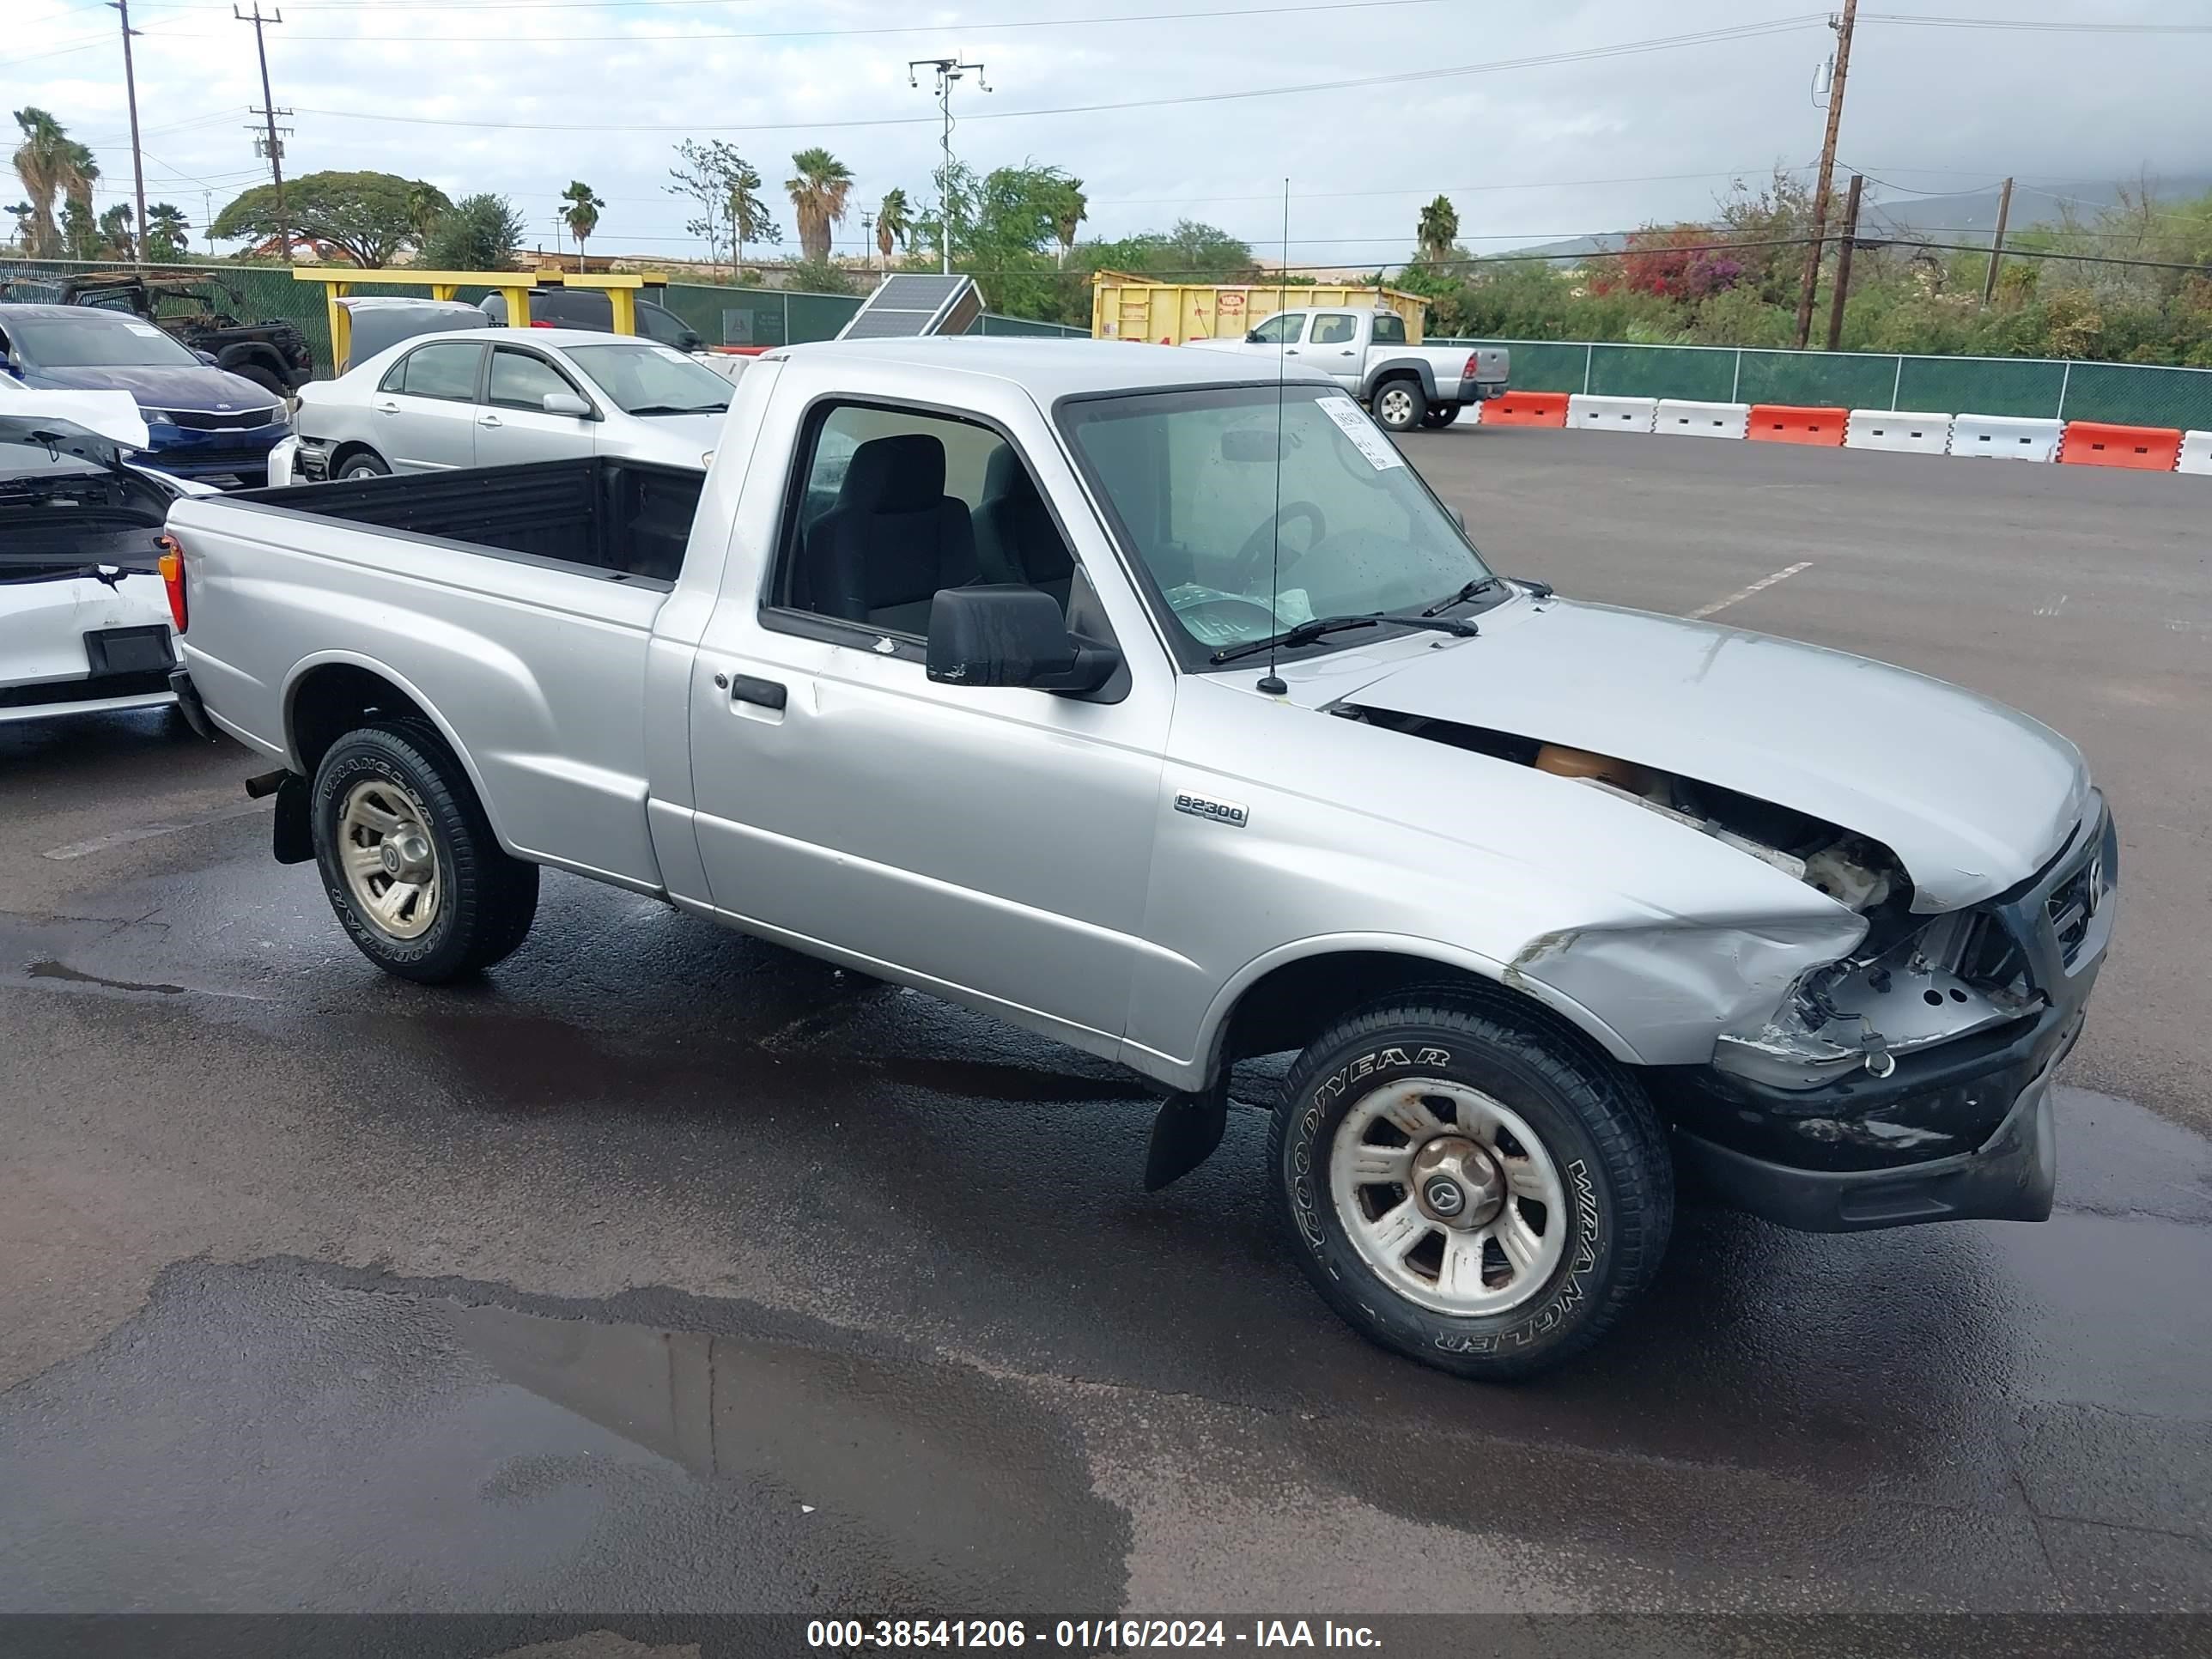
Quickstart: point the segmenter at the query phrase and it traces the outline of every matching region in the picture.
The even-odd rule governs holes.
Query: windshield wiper
[[[627,412],[634,416],[683,415],[726,411],[728,406],[726,403],[708,405],[681,406],[661,404],[649,404],[629,409]]]
[[[1491,574],[1466,583],[1452,595],[1440,600],[1420,613],[1423,618],[1436,617],[1446,611],[1470,600],[1484,592],[1502,586],[1503,583],[1499,577]]]
[[[1271,636],[1243,642],[1213,652],[1209,660],[1216,665],[1279,647],[1294,647],[1312,642],[1330,633],[1388,624],[1443,632],[1462,637],[1473,637],[1480,631],[1472,622],[1375,613],[1313,618]]]

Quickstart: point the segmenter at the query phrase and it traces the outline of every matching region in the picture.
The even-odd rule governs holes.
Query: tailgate
[[[1510,356],[1508,349],[1503,347],[1486,346],[1475,348],[1470,354],[1476,362],[1475,380],[1485,385],[1506,383],[1509,378]]]

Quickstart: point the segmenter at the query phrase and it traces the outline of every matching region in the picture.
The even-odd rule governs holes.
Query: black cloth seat
[[[980,576],[971,515],[963,502],[944,494],[945,460],[943,443],[934,436],[916,432],[869,440],[854,450],[835,505],[807,532],[792,599],[801,608],[892,631],[926,635],[932,602],[939,589],[970,585]]]
[[[983,495],[976,509],[975,526],[979,557],[989,580],[1024,584],[1052,594],[1065,612],[1073,580],[1073,560],[1058,528],[1039,495],[1029,472],[1012,447],[1002,446],[992,454],[986,469]]]

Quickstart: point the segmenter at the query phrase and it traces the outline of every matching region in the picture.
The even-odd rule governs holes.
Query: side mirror
[[[220,367],[220,361],[216,355],[204,349],[195,349],[194,354],[200,362],[207,366]]]
[[[585,399],[574,392],[548,392],[542,398],[542,406],[545,413],[582,418],[591,418],[593,415],[592,408]]]
[[[1247,333],[1244,337],[1246,343],[1261,344],[1266,343],[1262,338],[1259,330],[1255,328]]]
[[[1467,529],[1466,515],[1462,508],[1455,505],[1447,505],[1447,510],[1458,529],[1464,534]]]
[[[1096,645],[1068,633],[1059,605],[1048,593],[1020,585],[986,585],[938,591],[933,600],[927,645],[927,673],[931,681],[963,685],[1026,687],[1042,690],[1083,693],[1102,689],[1121,665],[1121,654],[1114,647]]]

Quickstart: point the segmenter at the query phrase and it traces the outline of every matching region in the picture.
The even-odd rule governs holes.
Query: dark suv
[[[70,276],[59,284],[59,303],[118,311],[140,317],[190,349],[210,355],[218,367],[258,385],[283,398],[313,377],[313,355],[306,336],[295,323],[282,319],[241,324],[235,313],[244,304],[235,290],[220,279],[198,273],[116,273]]]
[[[612,331],[612,307],[605,290],[553,287],[532,289],[530,297],[531,323],[570,328]],[[637,332],[642,337],[690,354],[704,350],[705,342],[695,329],[664,305],[640,295],[635,300]],[[489,294],[479,304],[495,326],[507,326],[507,303],[502,293]]]

